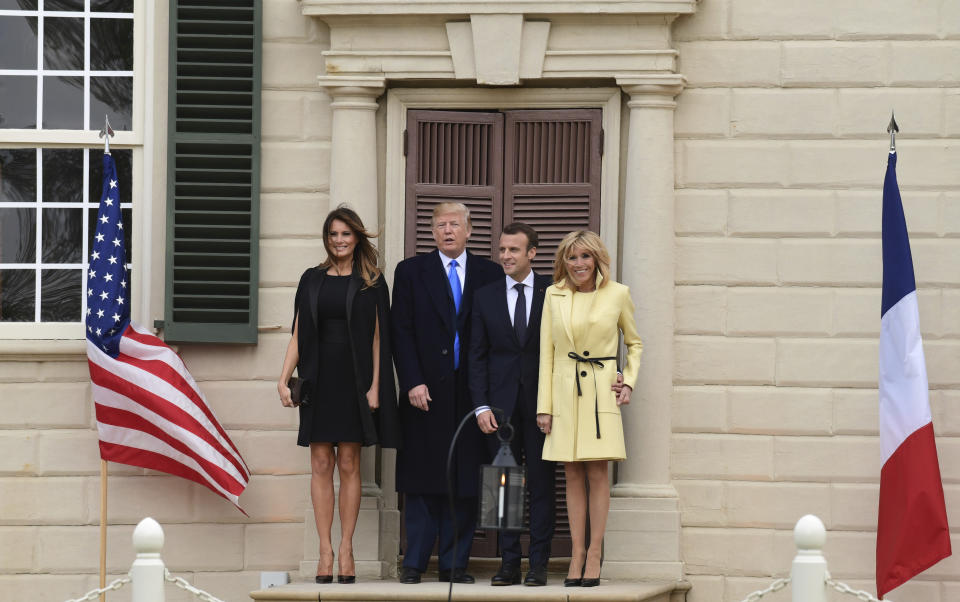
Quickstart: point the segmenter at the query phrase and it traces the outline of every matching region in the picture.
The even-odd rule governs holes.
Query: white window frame
[[[131,149],[131,195],[133,212],[131,294],[136,300],[131,308],[132,318],[137,321],[148,313],[151,256],[151,230],[147,225],[152,214],[153,183],[147,176],[146,164],[152,163],[152,150],[147,142],[152,139],[155,38],[155,28],[149,25],[155,21],[156,9],[154,0],[134,0],[133,17],[133,86],[131,131],[118,131],[110,141],[111,149]],[[83,311],[79,322],[0,322],[0,355],[40,355],[85,353]],[[89,128],[82,130],[45,129],[0,129],[0,148],[76,148],[103,149],[103,141],[98,135],[104,124],[89,123],[89,81],[91,76],[130,75],[130,71],[110,72],[84,70],[84,124]],[[89,39],[89,19],[118,13],[91,12],[88,0],[83,12],[57,11],[58,16],[85,17],[85,37]],[[83,208],[83,247],[86,252],[87,205],[75,203],[48,203],[41,206],[52,208],[58,207]],[[64,71],[32,70],[38,78],[38,116],[42,105],[42,76],[47,75],[63,75]],[[81,268],[87,265],[88,257],[84,256],[82,264],[56,264],[56,268]],[[90,166],[86,160],[83,184],[86,191],[90,175]],[[40,203],[3,203],[5,207],[29,206],[38,207]],[[7,11],[0,14],[39,14],[38,11]],[[34,267],[44,267],[38,250]],[[85,49],[85,65],[89,66],[89,43]],[[41,162],[38,166],[38,184],[43,172]],[[87,152],[91,162],[100,155]],[[42,44],[38,44],[38,54],[42,58]],[[0,74],[10,74],[13,70],[1,70]],[[32,73],[27,70],[14,70],[19,73]],[[98,203],[98,199],[87,199],[92,203]],[[43,221],[39,211],[36,219]]]

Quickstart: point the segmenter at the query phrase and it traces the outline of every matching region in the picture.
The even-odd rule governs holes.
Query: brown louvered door
[[[601,114],[600,109],[570,109],[566,110],[519,110],[505,112],[504,208],[503,224],[521,221],[533,226],[540,238],[533,269],[542,274],[552,275],[554,255],[562,238],[573,229],[589,229],[599,233],[600,223]]]
[[[505,112],[504,193],[503,224],[521,220],[533,227],[539,235],[539,242],[533,268],[539,273],[552,276],[554,255],[562,238],[573,229],[589,229],[600,233],[601,110],[597,109],[571,109],[567,110],[521,110]],[[550,553],[555,557],[566,556],[572,551],[565,493],[565,475],[562,463],[558,464],[556,472],[557,507],[555,533]],[[524,554],[527,550],[528,535],[523,536]]]
[[[561,238],[573,229],[590,229],[599,233],[600,185],[602,138],[600,109],[574,109],[566,110],[523,110],[499,112],[473,112],[408,110],[407,139],[405,256],[431,252],[435,247],[429,223],[434,205],[443,201],[459,201],[469,206],[474,229],[467,247],[476,254],[496,260],[499,237],[503,224],[524,220],[539,232],[540,242],[533,267],[541,274],[552,275],[553,258]],[[563,465],[557,465],[557,498],[556,529],[551,551],[553,557],[569,556],[571,548]],[[477,531],[470,554],[475,557],[498,557],[496,532]],[[523,548],[527,554],[528,537],[523,537]],[[401,543],[405,546],[405,534],[401,532]]]
[[[473,229],[467,249],[484,257],[491,257],[502,226],[503,160],[503,114],[497,113],[409,110],[407,128],[406,208],[405,255],[410,256],[432,251],[435,247],[430,223],[433,209],[439,203],[451,201],[464,203],[470,210]]]

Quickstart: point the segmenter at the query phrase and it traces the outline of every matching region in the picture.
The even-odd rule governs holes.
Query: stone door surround
[[[605,144],[603,205],[603,235],[618,257],[620,279],[631,288],[637,307],[637,326],[645,341],[641,372],[631,405],[622,412],[627,436],[627,460],[617,465],[605,550],[604,576],[682,579],[679,506],[669,469],[673,359],[674,261],[674,98],[683,89],[684,79],[676,70],[677,52],[671,46],[670,24],[677,16],[695,11],[695,0],[597,0],[452,2],[420,0],[301,0],[302,14],[323,20],[330,27],[330,44],[318,82],[332,97],[330,200],[350,199],[366,223],[385,225],[403,222],[403,159],[399,144],[405,107],[480,108],[579,106],[603,106],[605,126],[617,127],[616,141]],[[380,531],[385,574],[391,572],[389,550],[395,549],[395,534]],[[388,261],[397,261],[402,244],[389,229],[385,232]],[[389,89],[386,104],[380,98]]]

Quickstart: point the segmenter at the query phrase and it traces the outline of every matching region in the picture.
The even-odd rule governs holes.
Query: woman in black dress
[[[283,363],[278,389],[283,406],[293,407],[288,381],[296,367],[298,375],[307,381],[304,389],[309,396],[309,404],[300,406],[299,445],[311,448],[311,496],[320,544],[316,583],[332,583],[334,553],[331,540],[334,500],[333,468],[340,470],[339,507],[342,537],[339,548],[338,583],[354,583],[356,571],[351,544],[359,512],[361,493],[360,446],[396,447],[398,441],[397,412],[389,336],[389,298],[386,281],[377,265],[377,253],[357,213],[341,204],[327,216],[323,229],[327,260],[304,273],[297,288],[292,334]]]

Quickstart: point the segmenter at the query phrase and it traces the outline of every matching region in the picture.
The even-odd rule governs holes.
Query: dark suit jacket
[[[456,313],[449,285],[438,250],[428,254],[406,259],[398,264],[395,271],[392,316],[394,356],[399,386],[399,406],[403,448],[397,457],[397,489],[403,493],[446,495],[446,460],[455,429],[465,414],[472,409],[465,377],[468,370],[473,294],[476,289],[502,276],[502,269],[495,263],[467,252],[466,275],[460,311]],[[456,447],[454,474],[457,495],[476,496],[479,478],[479,467],[486,455],[482,434],[473,420],[463,430]],[[407,391],[420,384],[426,384],[432,399],[427,412],[411,407]],[[459,371],[454,369],[454,335],[459,332],[461,353]]]
[[[530,416],[535,415],[536,410],[539,363],[540,321],[546,287],[553,283],[550,277],[534,274],[533,296],[525,340],[519,341],[511,323],[506,300],[506,279],[502,274],[499,280],[478,290],[474,297],[473,325],[471,338],[469,384],[474,407],[486,405],[504,410],[506,421],[513,414],[521,387],[523,392],[523,403]]]
[[[391,363],[391,336],[388,287],[382,273],[377,280],[375,286],[366,288],[358,267],[355,266],[347,290],[347,319],[351,342],[350,351],[353,361],[357,394],[365,445],[379,444],[384,447],[397,448],[400,442],[397,413],[396,391]],[[316,267],[307,269],[302,276],[296,293],[294,323],[299,317],[298,334],[298,375],[309,380],[311,398],[320,400],[324,383],[320,380],[319,349],[317,335],[317,303],[321,287],[326,276],[326,270]],[[373,378],[373,362],[372,345],[377,319],[380,327],[379,382],[379,411],[372,412],[365,397]],[[300,406],[301,424],[297,444],[309,446],[309,428],[316,405]]]

